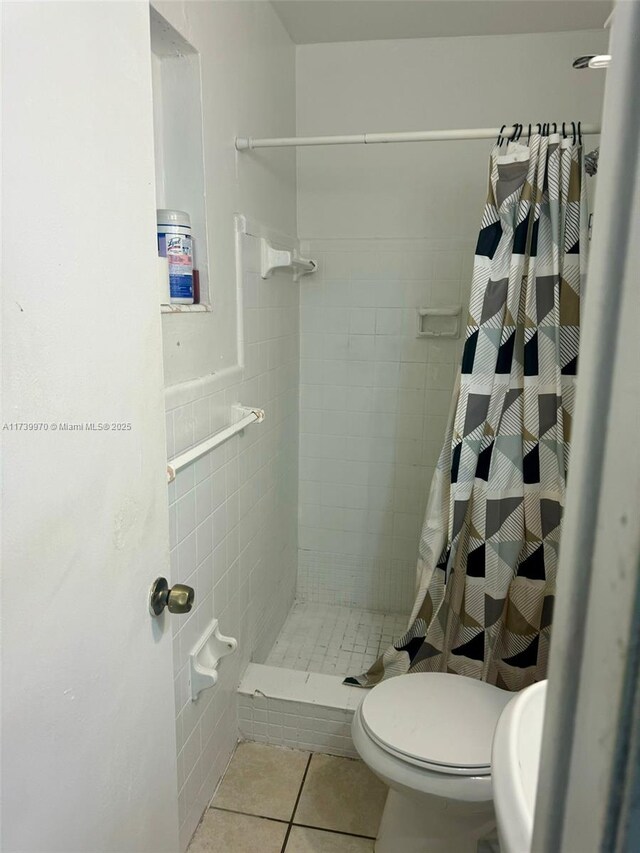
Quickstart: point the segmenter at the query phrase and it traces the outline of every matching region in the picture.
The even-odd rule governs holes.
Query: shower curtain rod
[[[261,148],[290,147],[359,144],[374,144],[398,142],[412,142],[481,139],[492,139],[501,135],[506,138],[515,134],[516,126],[505,128],[481,128],[381,133],[365,133],[349,135],[302,137],[266,138],[236,137],[235,146],[238,151],[243,151]],[[600,125],[585,124],[580,126],[582,135],[601,134]],[[572,123],[565,123],[566,135],[573,135]],[[528,125],[525,125],[522,135],[528,134]],[[562,124],[557,124],[557,128],[562,128]],[[531,127],[537,128],[537,123]]]

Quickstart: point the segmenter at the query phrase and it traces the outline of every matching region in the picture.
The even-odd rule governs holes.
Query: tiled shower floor
[[[385,648],[405,633],[409,615],[385,614],[341,606],[310,603],[295,603],[265,663],[272,666],[333,675],[357,675],[367,670]]]

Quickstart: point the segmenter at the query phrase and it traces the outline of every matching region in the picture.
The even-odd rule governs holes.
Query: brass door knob
[[[172,613],[184,613],[188,612],[192,609],[195,593],[193,588],[182,584],[176,584],[168,591],[167,608]]]
[[[159,616],[166,606],[171,613],[188,613],[192,608],[195,596],[195,592],[193,588],[182,584],[177,584],[170,588],[167,581],[163,576],[155,580],[150,591],[149,602],[149,609],[152,616]]]

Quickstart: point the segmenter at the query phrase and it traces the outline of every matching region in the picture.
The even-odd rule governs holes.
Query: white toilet
[[[476,853],[478,841],[492,833],[496,825],[492,796],[491,755],[493,735],[499,716],[514,694],[483,682],[462,676],[442,673],[417,673],[395,677],[380,683],[368,692],[353,718],[352,733],[354,744],[363,761],[390,789],[386,802],[375,847],[376,853]]]

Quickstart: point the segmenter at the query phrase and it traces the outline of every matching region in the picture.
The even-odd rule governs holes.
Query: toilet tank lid
[[[367,694],[361,706],[361,715],[366,728],[377,741],[394,752],[420,762],[479,771],[490,769],[492,740],[499,716],[514,694],[483,682],[463,676],[443,673],[414,673],[391,678],[377,685]]]

